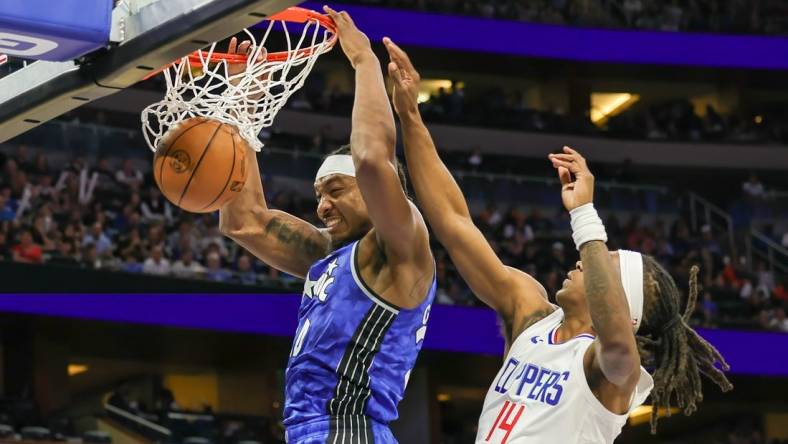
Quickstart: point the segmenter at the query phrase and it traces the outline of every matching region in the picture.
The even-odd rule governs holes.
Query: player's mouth
[[[331,230],[336,227],[340,222],[341,224],[341,218],[339,217],[329,217],[324,220],[324,223],[326,227],[330,230]]]

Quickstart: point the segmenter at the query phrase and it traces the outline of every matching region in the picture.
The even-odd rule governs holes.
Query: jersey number
[[[293,345],[293,349],[291,355],[294,357],[298,355],[303,345],[304,340],[310,326],[310,322],[307,318],[297,335]]]
[[[489,442],[495,432],[499,430],[506,432],[499,444],[505,444],[524,410],[525,406],[521,404],[517,404],[506,400],[498,415],[485,440],[485,442]],[[519,407],[513,419],[509,420],[516,407]]]

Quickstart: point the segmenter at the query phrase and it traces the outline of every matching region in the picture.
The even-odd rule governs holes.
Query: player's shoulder
[[[527,273],[519,269],[507,265],[506,268],[510,276],[510,280],[513,286],[518,287],[519,290],[515,296],[515,297],[527,299],[535,299],[534,305],[543,305],[538,301],[543,301],[548,304],[548,295],[546,289],[537,280]]]
[[[537,325],[549,317],[556,317],[563,318],[563,315],[557,312],[562,313],[560,307],[554,305],[544,300],[544,302],[536,306],[527,305],[518,307],[512,320],[511,325],[511,343],[517,340],[517,338],[530,329],[537,328]]]

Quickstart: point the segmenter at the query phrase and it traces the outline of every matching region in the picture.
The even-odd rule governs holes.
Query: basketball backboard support
[[[113,24],[110,40],[118,43],[108,43],[107,49],[100,50],[76,61],[60,62],[37,61],[0,79],[0,142],[4,142],[49,120],[94,100],[110,95],[135,84],[152,72],[173,61],[212,42],[221,40],[257,23],[266,17],[295,4],[300,0],[167,0],[135,2],[143,5],[129,13],[129,6],[125,0],[120,2],[113,14]]]

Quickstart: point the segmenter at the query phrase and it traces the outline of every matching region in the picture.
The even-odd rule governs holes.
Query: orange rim
[[[331,37],[327,42],[330,48],[336,43],[337,37],[337,33],[336,26],[331,18],[325,15],[309,9],[298,7],[288,7],[288,8],[267,18],[267,20],[272,20],[296,23],[306,23],[313,20],[317,21],[319,25],[332,33]],[[247,63],[248,55],[242,54],[234,54],[218,52],[213,52],[208,60],[208,63],[217,63],[225,60],[230,63]],[[198,50],[188,55],[189,64],[194,67],[202,67],[204,59],[208,58],[208,51]],[[280,51],[267,54],[266,61],[271,62],[281,62],[293,57],[289,51]],[[296,51],[295,57],[299,57],[310,56],[318,46],[310,46],[312,47],[303,48]],[[142,80],[146,80],[156,75],[177,62],[176,61],[162,68],[147,75]]]
[[[337,36],[336,26],[331,18],[325,15],[312,10],[298,7],[290,7],[267,18],[269,20],[282,21],[296,23],[306,23],[310,21],[317,21],[319,25],[328,30],[333,34],[327,42],[329,46],[333,46],[336,42]],[[247,63],[248,56],[244,54],[233,54],[227,53],[213,52],[208,60],[209,63],[215,63],[225,60],[230,63]],[[199,50],[192,53],[188,56],[189,61],[192,66],[202,66],[203,62],[208,56],[208,51]],[[267,54],[266,61],[271,62],[285,61],[294,56],[288,51],[280,51]],[[295,56],[297,57],[310,56],[315,50],[317,46],[313,46],[297,50]]]

